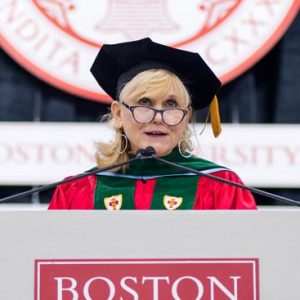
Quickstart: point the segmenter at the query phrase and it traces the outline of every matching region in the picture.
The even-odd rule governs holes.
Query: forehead
[[[158,101],[162,101],[170,98],[175,100],[181,105],[188,105],[190,101],[190,97],[185,87],[178,77],[171,76],[167,73],[163,72],[156,72],[148,76],[149,74],[145,77],[140,80],[133,80],[126,85],[120,95],[121,100],[129,101],[128,100],[136,101],[142,98],[148,98],[152,100]]]
[[[162,91],[158,91],[154,89],[146,89],[140,93],[136,94],[134,98],[130,98],[130,102],[136,102],[141,99],[145,98],[150,99],[153,104],[156,104],[163,103],[169,100],[173,100],[177,102],[180,106],[187,106],[189,103],[188,99],[179,93],[175,90],[171,88],[170,89]]]

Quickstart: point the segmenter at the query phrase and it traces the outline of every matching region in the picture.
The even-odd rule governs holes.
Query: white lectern
[[[285,209],[283,210],[247,211],[123,211],[114,212],[94,211],[40,211],[14,212],[0,211],[0,298],[10,300],[97,299],[228,299],[245,300],[249,299],[278,300],[300,300],[300,209]]]

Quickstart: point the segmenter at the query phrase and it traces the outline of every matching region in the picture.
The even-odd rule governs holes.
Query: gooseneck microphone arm
[[[177,168],[183,170],[199,175],[233,186],[247,190],[253,193],[257,194],[283,202],[292,205],[300,206],[300,202],[284,197],[258,189],[247,186],[228,180],[215,176],[190,168],[168,161],[160,157],[156,156],[156,152],[154,148],[150,146],[143,151],[148,155],[146,156],[151,157],[163,163]]]
[[[127,161],[109,166],[104,168],[97,168],[93,170],[85,172],[57,182],[47,185],[36,188],[23,192],[13,195],[0,199],[0,203],[2,203],[8,201],[14,201],[21,198],[31,195],[31,194],[47,190],[53,188],[54,188],[59,185],[71,182],[97,173],[101,173],[119,167],[129,164],[135,161],[143,159],[150,158],[147,154],[144,149],[141,149],[137,151],[136,156],[132,158]]]

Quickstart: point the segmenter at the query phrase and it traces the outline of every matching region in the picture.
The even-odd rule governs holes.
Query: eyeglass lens
[[[135,107],[133,110],[133,115],[136,121],[140,123],[150,123],[155,118],[155,114],[157,113],[161,113],[163,122],[169,125],[175,125],[179,124],[182,120],[185,114],[183,110],[175,109],[170,109],[162,110],[161,112],[157,112],[157,111],[151,108],[147,107],[141,107],[143,106],[139,107]]]

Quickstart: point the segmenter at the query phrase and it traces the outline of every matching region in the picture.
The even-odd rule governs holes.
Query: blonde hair
[[[160,69],[150,69],[142,72],[138,74],[123,87],[119,96],[119,100],[121,103],[129,99],[134,99],[148,98],[153,99],[158,98],[164,98],[171,89],[175,91],[177,97],[186,101],[186,106],[191,104],[190,96],[186,88],[180,79],[174,74],[166,70]],[[97,164],[99,168],[103,168],[115,164],[127,161],[131,152],[129,142],[125,141],[125,136],[122,129],[118,124],[111,113],[104,116],[103,120],[106,119],[115,133],[114,140],[109,143],[104,143],[100,142],[96,144],[97,149],[96,156]],[[189,127],[185,131],[183,139],[187,142],[182,143],[181,151],[192,150],[191,133]],[[126,165],[122,168],[124,172],[128,166]],[[121,168],[115,168],[114,172],[118,171]]]

